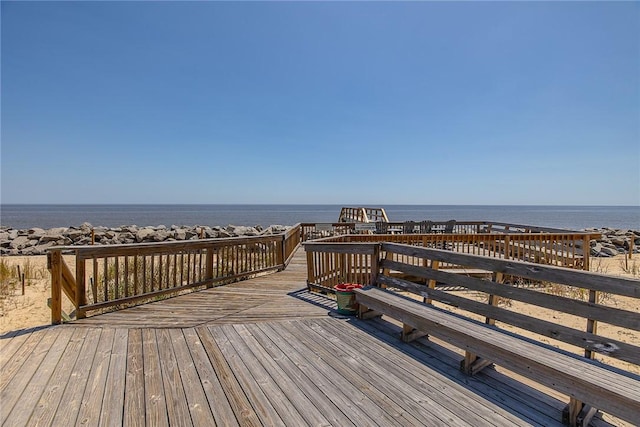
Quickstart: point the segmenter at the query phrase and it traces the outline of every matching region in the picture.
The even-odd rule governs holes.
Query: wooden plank
[[[237,380],[233,372],[211,334],[210,328],[197,328],[196,331],[211,364],[214,368],[221,385],[238,422],[242,426],[260,426],[261,422],[244,392]]]
[[[426,365],[447,380],[443,388],[471,392],[469,406],[486,406],[491,410],[512,421],[515,426],[523,421],[529,424],[547,426],[561,423],[557,420],[563,403],[558,401],[555,407],[553,399],[534,390],[494,370],[485,372],[482,377],[469,377],[459,370],[460,355],[442,346],[443,343],[436,339],[429,341],[428,345],[407,344],[398,340],[398,326],[386,320],[380,320],[371,322],[358,322],[357,328],[380,341],[380,345],[390,348],[393,353],[388,362],[401,365],[413,372],[421,372]],[[410,356],[401,361],[397,360],[403,353]],[[419,374],[415,380],[429,382],[434,380],[421,379]],[[433,345],[434,341],[438,341],[439,345]]]
[[[239,325],[235,327],[248,342],[250,347],[272,375],[275,371],[281,373],[283,385],[281,387],[296,406],[304,410],[303,415],[308,420],[313,419],[311,411],[318,411],[325,422],[321,424],[313,423],[313,425],[350,425],[354,423],[358,425],[372,425],[375,418],[360,407],[367,403],[365,395],[358,391],[356,397],[341,386],[340,382],[332,383],[327,377],[327,373],[334,371],[325,363],[308,363],[310,356],[299,351],[303,346],[294,346],[275,332],[280,324],[261,324]],[[343,410],[345,406],[349,406],[349,411]],[[378,407],[374,412],[379,412],[383,416]],[[311,425],[311,421],[306,422]]]
[[[24,368],[21,369],[0,393],[0,419],[3,425],[11,426],[26,425],[35,405],[42,394],[64,351],[73,333],[73,328],[51,328],[47,334],[40,342],[25,362]]]
[[[290,387],[288,394],[286,387],[280,386],[277,380],[282,380],[285,375],[274,369],[267,370],[263,364],[267,360],[263,361],[251,350],[258,351],[255,346],[252,350],[241,338],[234,326],[221,326],[220,330],[227,338],[252,376],[260,387],[282,420],[286,425],[323,425],[329,422],[317,411],[306,398],[300,406],[292,404],[302,395],[291,381],[286,385]],[[245,338],[250,335],[245,331]],[[300,413],[297,408],[304,410]]]
[[[125,390],[126,370],[127,355],[128,333],[128,329],[116,329],[114,336],[113,345],[110,357],[109,366],[105,386],[105,390],[102,407],[103,409],[100,414],[100,425],[110,424],[115,425],[123,425],[124,394]]]
[[[162,379],[164,386],[165,400],[167,404],[167,410],[169,425],[191,425],[190,413],[182,380],[178,367],[178,363],[174,352],[171,338],[168,329],[158,329],[156,333],[161,364]]]
[[[411,325],[420,330],[426,330],[455,345],[492,360],[518,373],[591,405],[602,409],[631,422],[640,411],[640,385],[638,381],[569,355],[554,348],[516,338],[486,325],[457,317],[429,306],[406,299],[377,288],[354,290],[366,305]]]
[[[5,367],[28,338],[38,329],[32,330],[17,330],[9,331],[0,336],[0,342],[2,342],[2,346],[0,346],[0,379],[4,374]]]
[[[71,374],[77,361],[85,339],[89,330],[81,328],[79,329],[74,329],[70,340],[54,370],[49,381],[43,389],[42,394],[29,418],[29,423],[36,425],[54,425],[53,422],[58,406],[62,404],[64,407],[61,412],[71,416],[73,405],[73,401],[72,395],[77,396],[77,389],[84,389],[84,383],[78,378],[74,378],[73,385],[76,389],[75,395],[73,390],[69,389],[67,395],[67,379],[71,378]],[[77,408],[70,418],[75,418],[68,425],[74,425],[77,412]],[[84,360],[86,363],[87,359],[85,356]],[[64,395],[64,402],[61,402]]]
[[[68,378],[67,386],[63,393],[63,401],[58,408],[54,419],[52,425],[66,426],[77,425],[77,419],[85,393],[91,370],[86,367],[93,366],[93,364],[100,340],[102,334],[100,329],[89,329],[81,349],[74,367]],[[66,354],[70,353],[67,348]]]
[[[30,333],[25,333],[22,335],[11,338],[11,345],[15,339],[16,347],[12,350],[8,347],[2,346],[3,358],[0,373],[0,393],[12,381],[17,372],[19,372],[26,360],[30,358],[35,350],[44,348],[40,343],[43,338],[50,334],[49,328],[35,330]],[[44,345],[51,345],[51,341],[47,341]],[[55,333],[59,332],[58,328]]]
[[[578,284],[583,288],[636,298],[640,298],[640,280],[628,278],[609,276],[602,274],[524,262],[512,260],[507,261],[499,259],[490,258],[467,254],[461,254],[448,251],[389,243],[382,243],[382,250],[422,258],[426,258],[461,265],[514,275],[537,281],[545,281],[573,286]]]
[[[387,372],[385,381],[391,378],[397,378],[399,386],[398,393],[407,393],[418,399],[421,404],[431,409],[437,408],[437,417],[449,425],[468,425],[477,426],[491,424],[495,426],[510,427],[514,425],[513,419],[505,419],[496,414],[494,410],[488,409],[483,406],[472,406],[471,393],[456,393],[445,385],[447,384],[431,372],[425,372],[423,368],[419,370],[409,370],[405,368],[405,362],[402,358],[400,363],[390,363],[389,358],[393,356],[393,352],[387,353],[383,347],[376,343],[374,351],[359,352],[365,354],[372,364],[385,368]],[[367,343],[365,339],[344,325],[320,319],[311,319],[304,322],[309,328],[333,341],[337,342],[335,338],[355,349],[366,348]],[[421,377],[423,381],[417,381],[417,377]],[[427,424],[433,422],[428,419]],[[372,366],[368,364],[362,366]]]
[[[501,284],[471,277],[434,270],[429,268],[416,266],[386,260],[382,262],[382,267],[397,270],[426,279],[433,279],[449,285],[465,287],[469,289],[500,296],[538,306],[604,322],[614,325],[636,330],[640,330],[640,313],[600,305],[593,301],[581,301],[571,298],[539,292],[532,289],[520,288],[507,284]]]
[[[163,384],[161,363],[156,335],[156,331],[151,329],[142,329],[143,349],[143,361],[145,373],[145,392],[146,424],[152,426],[168,426],[169,424],[165,394]]]
[[[124,414],[124,418],[123,422],[125,426],[140,426],[145,424],[146,413],[145,396],[145,375],[143,350],[142,329],[131,329],[128,336],[126,376],[125,389]]]
[[[348,407],[359,406],[368,413],[378,416],[382,424],[386,423],[393,424],[400,423],[406,426],[425,426],[424,417],[420,414],[416,414],[414,408],[407,408],[403,399],[404,393],[390,387],[375,387],[371,385],[379,382],[373,378],[386,378],[385,374],[379,371],[363,374],[360,370],[359,366],[361,362],[352,356],[359,352],[345,352],[342,347],[336,348],[310,331],[302,333],[289,322],[282,322],[275,331],[283,338],[280,342],[292,345],[302,354],[310,354],[314,355],[306,359],[305,369],[313,365],[320,369],[325,362],[333,372],[326,372],[326,377],[348,396],[354,396],[352,401],[346,400],[344,405]],[[384,413],[376,414],[375,408],[381,409]],[[259,323],[258,327],[263,328],[268,326]],[[340,409],[348,410],[336,403]],[[360,397],[360,393],[364,394],[364,398]],[[388,420],[393,418],[393,422]]]
[[[220,327],[208,327],[209,331],[234,374],[236,379],[242,388],[263,425],[285,425],[283,420],[251,374],[242,359],[242,355],[238,354],[229,341]]]
[[[425,286],[385,276],[379,276],[378,282],[401,289],[469,311],[527,330],[583,348],[587,348],[595,352],[640,365],[640,354],[637,347],[631,344],[567,327],[555,323],[542,320],[498,307],[492,306],[448,293],[432,289],[425,290]]]
[[[185,338],[181,330],[177,329],[168,329],[169,336],[172,343],[177,363],[177,369],[180,374],[190,414],[191,421],[194,426],[212,426],[216,424],[215,419],[204,391],[202,382],[199,376]]]
[[[115,329],[105,329],[101,331],[100,339],[93,362],[90,368],[89,379],[85,389],[77,419],[77,424],[89,427],[94,427],[99,425],[103,405],[106,382],[115,334]]]
[[[237,426],[238,422],[235,416],[218,378],[216,372],[210,362],[198,335],[194,329],[190,328],[182,331],[195,368],[201,384],[210,409],[215,420],[215,424],[221,426]]]
[[[446,409],[453,412],[470,424],[479,426],[484,425],[503,426],[530,425],[531,420],[523,420],[514,416],[508,411],[501,410],[495,405],[491,405],[483,398],[479,398],[475,392],[454,383],[448,378],[431,369],[430,364],[414,363],[414,360],[398,350],[398,346],[393,346],[388,343],[375,341],[361,330],[350,325],[338,322],[332,322],[327,319],[304,320],[304,324],[316,325],[330,334],[341,337],[344,342],[349,342],[351,346],[368,355],[378,363],[387,365],[391,373],[401,378],[408,384],[420,384],[420,391],[430,396]]]

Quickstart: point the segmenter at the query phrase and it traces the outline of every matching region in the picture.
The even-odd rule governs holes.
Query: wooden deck
[[[506,371],[489,369],[474,377],[467,377],[458,370],[460,355],[437,342],[421,340],[407,345],[398,339],[398,326],[384,320],[364,321],[337,315],[333,300],[306,292],[304,251],[300,250],[286,271],[62,325],[12,332],[0,337],[0,422],[4,426],[41,425],[69,426],[76,425],[194,426],[231,425],[438,426],[497,426],[560,425],[564,397],[545,394],[518,381]],[[611,425],[598,418],[592,425]]]

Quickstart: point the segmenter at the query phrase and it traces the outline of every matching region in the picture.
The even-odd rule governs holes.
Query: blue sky
[[[263,203],[412,204],[537,204],[640,205],[640,4],[636,2],[445,2],[399,3],[341,2],[318,3],[296,2],[2,2],[1,99],[1,203]]]

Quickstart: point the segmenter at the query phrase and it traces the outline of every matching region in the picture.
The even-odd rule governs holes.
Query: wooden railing
[[[388,218],[384,209],[382,208],[360,207],[342,207],[339,217],[339,222],[357,222],[366,223],[380,221],[388,222]]]
[[[308,285],[312,288],[326,289],[340,282],[354,282],[374,285],[382,281],[388,287],[419,294],[426,302],[437,301],[445,307],[453,307],[467,315],[494,324],[496,320],[515,327],[528,330],[547,338],[552,338],[586,351],[587,356],[596,353],[640,365],[640,353],[637,346],[620,341],[620,334],[615,329],[604,337],[596,335],[598,322],[614,325],[621,331],[640,331],[640,314],[619,308],[612,295],[640,300],[640,280],[625,278],[515,261],[393,243],[355,243],[309,242],[304,244],[308,257]],[[442,264],[454,265],[463,268],[483,269],[491,273],[493,280],[480,279],[439,269]],[[584,318],[584,328],[576,329],[551,321],[558,312]],[[513,301],[536,307],[526,316],[511,309]],[[392,270],[408,273],[418,278],[415,282],[394,278],[387,274]],[[414,263],[405,263],[401,259],[418,260]],[[479,293],[485,293],[485,298],[478,298]],[[473,291],[463,295],[460,290]],[[446,284],[444,289],[436,284]]]
[[[451,221],[428,221],[433,234],[508,234],[564,234],[587,235],[593,240],[601,237],[601,233],[592,233],[546,227],[486,221],[454,221],[451,233],[445,233],[446,226]],[[420,224],[427,221],[405,221],[403,222],[385,222],[386,233],[379,233],[372,231],[361,233],[356,230],[356,222],[314,223],[302,223],[302,241],[312,240],[325,237],[348,234],[420,234]],[[414,231],[410,233],[407,232],[407,223],[413,223]]]
[[[589,243],[592,236],[587,233],[554,234],[548,233],[518,233],[514,234],[391,234],[387,235],[365,234],[354,234],[340,235],[316,240],[325,243],[344,243],[385,242],[398,243],[429,248],[447,249],[454,252],[471,254],[511,260],[518,260],[549,265],[588,270],[590,259]],[[420,261],[403,258],[401,262],[418,263]],[[445,264],[442,268],[450,267]]]
[[[49,250],[48,263],[52,278],[52,324],[60,323],[62,318],[62,291],[74,305],[77,318],[84,318],[88,312],[127,306],[197,287],[206,287],[237,281],[264,272],[286,268],[300,242],[301,233],[299,224],[282,234],[256,237],[216,239],[140,244],[56,247]],[[71,251],[75,254],[75,275],[66,263],[62,254]]]

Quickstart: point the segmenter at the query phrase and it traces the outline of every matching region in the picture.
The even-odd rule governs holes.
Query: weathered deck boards
[[[401,426],[414,425],[560,426],[563,402],[513,379],[509,374],[490,369],[470,378],[458,371],[460,356],[440,344],[423,340],[408,344],[398,340],[399,327],[383,320],[363,321],[336,315],[334,301],[306,292],[304,281],[293,269],[277,274],[59,326],[19,331],[0,336],[0,424],[4,426],[41,425],[129,425],[133,426],[192,425],[248,426],[267,425]],[[597,418],[592,425],[599,427],[610,425]]]
[[[228,323],[243,323],[267,320],[279,320],[309,317],[325,317],[329,309],[311,304],[300,298],[300,291],[305,288],[306,278],[306,258],[303,250],[299,250],[294,256],[287,269],[276,274],[271,274],[240,282],[208,289],[152,303],[78,320],[73,324],[94,327],[126,327],[173,328],[194,327],[205,324]]]
[[[385,322],[365,322],[327,317],[300,320],[201,326],[194,328],[101,328],[61,325],[34,332],[40,345],[29,351],[19,369],[2,372],[1,400],[3,425],[153,425],[381,425],[385,426],[426,425],[491,425],[496,426],[559,425],[562,402],[516,382],[504,374],[490,370],[470,379],[457,370],[458,356],[435,344],[404,344]],[[32,348],[30,336],[18,347]],[[595,425],[606,425],[601,419]]]

